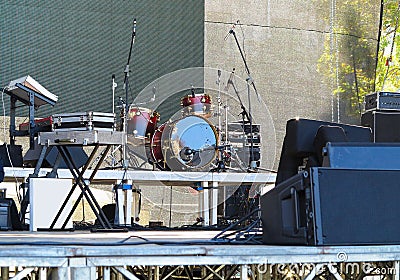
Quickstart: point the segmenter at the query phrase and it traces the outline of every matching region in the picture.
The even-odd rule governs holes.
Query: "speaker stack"
[[[373,133],[373,142],[400,142],[400,93],[388,92],[376,92],[365,96],[365,111],[362,115],[361,120],[361,124],[371,128]]]
[[[382,244],[400,244],[400,220],[398,216],[400,209],[398,199],[400,192],[398,181],[400,170],[381,170],[329,168],[316,167],[307,172],[301,173],[278,185],[266,194],[261,197],[261,207],[263,227],[263,244],[292,244],[318,246]]]
[[[378,105],[364,113],[364,121],[368,117],[372,117],[369,123],[374,125],[374,137],[370,128],[326,123],[320,121],[301,119],[288,121],[275,188],[262,195],[260,199],[263,234],[263,243],[283,245],[288,244],[318,246],[400,244],[400,204],[398,200],[400,189],[398,181],[400,177],[400,144],[392,130],[398,130],[398,125],[393,118],[400,118],[400,110],[381,110],[385,105]],[[316,157],[313,165],[306,166],[300,170],[299,165],[307,157]],[[379,122],[383,120],[389,127],[384,129]],[[393,143],[375,143],[380,141]],[[369,140],[375,139],[374,143]]]

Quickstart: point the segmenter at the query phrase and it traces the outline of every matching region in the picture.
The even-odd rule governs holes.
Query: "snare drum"
[[[174,171],[184,171],[188,170],[199,171],[207,169],[209,165],[215,158],[217,154],[217,145],[218,141],[217,137],[217,133],[213,125],[201,116],[191,115],[190,116],[186,116],[173,122],[167,122],[162,132],[161,139],[161,148],[162,154],[169,168]]]
[[[146,108],[138,107],[131,107],[128,114],[127,121],[127,131],[128,135],[133,135],[133,137],[137,139],[141,139],[150,138],[156,129],[157,123],[159,121],[160,115],[156,112]]]
[[[211,97],[207,94],[197,94],[193,95],[188,95],[182,98],[181,99],[181,105],[183,108],[182,112],[183,116],[190,115],[198,115],[207,118],[211,116]]]

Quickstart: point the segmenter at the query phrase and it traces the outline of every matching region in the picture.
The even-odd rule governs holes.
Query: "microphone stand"
[[[242,101],[238,91],[233,81],[229,80],[228,82],[231,84],[238,99],[241,107],[242,111],[239,115],[243,116],[242,117],[243,131],[246,137],[245,126],[246,122],[248,122],[250,125],[250,133],[252,136],[252,118],[251,113],[248,113]],[[251,141],[250,146],[251,144],[250,150],[251,148],[250,155],[250,165],[253,160],[253,140],[251,136]],[[249,97],[249,101],[250,103],[250,99]],[[249,108],[250,110],[250,105]]]
[[[230,29],[229,33],[233,35],[241,56],[244,63],[245,69],[248,76],[246,80],[247,82],[248,95],[249,109],[249,113],[248,115],[241,101],[239,97],[239,99],[242,109],[242,115],[245,114],[249,122],[250,128],[250,163],[249,170],[254,170],[256,167],[256,163],[254,160],[254,151],[253,129],[253,125],[252,127],[253,122],[251,114],[250,93],[250,86],[251,84],[253,88],[259,101],[260,101],[260,98],[253,79],[251,77],[250,71],[245,58],[243,52],[241,48],[235,32],[232,27],[232,29]],[[238,94],[235,89],[237,96],[239,96]],[[245,125],[244,122],[243,125]],[[243,118],[244,120],[244,115]]]
[[[136,17],[133,21],[133,26],[131,40],[130,48],[127,63],[124,72],[125,74],[124,79],[125,99],[126,104],[124,112],[123,121],[123,129],[125,133],[125,137],[127,138],[127,118],[129,110],[128,102],[129,82],[129,65],[131,57],[132,51],[133,46],[135,42],[136,32]],[[123,147],[123,165],[124,169],[128,169],[127,156],[127,151],[126,144],[124,144]]]
[[[113,73],[112,78],[112,112],[115,118],[115,90],[117,86],[117,83],[115,81],[115,76]],[[113,168],[116,166],[115,154],[114,145],[113,145],[111,149],[111,164]]]

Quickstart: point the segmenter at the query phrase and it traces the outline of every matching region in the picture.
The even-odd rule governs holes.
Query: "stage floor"
[[[0,266],[61,267],[88,266],[88,267],[136,265],[184,265],[243,264],[273,264],[318,263],[361,262],[395,261],[400,260],[400,245],[350,246],[300,246],[215,244],[211,239],[220,231],[190,230],[172,230],[158,231],[143,231],[115,232],[95,232],[85,231],[63,232],[0,232]]]

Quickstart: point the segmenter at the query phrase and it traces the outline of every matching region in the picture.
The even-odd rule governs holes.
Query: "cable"
[[[224,239],[228,236],[233,234],[231,233],[230,233],[225,236],[224,237],[224,233],[225,233],[232,229],[239,224],[249,218],[255,213],[261,210],[259,209],[261,208],[256,208],[258,209],[255,209],[248,214],[237,221],[229,226],[212,238],[212,240],[218,240],[222,238],[223,239]]]
[[[331,33],[324,30],[311,29],[307,29],[295,27],[276,26],[272,25],[252,24],[244,24],[240,24],[244,26],[254,27],[269,28],[276,29],[293,30],[310,32],[314,32],[324,34],[328,34]],[[363,39],[377,41],[377,39],[376,38],[368,37],[364,37],[354,34],[347,33],[341,32],[335,32],[336,35],[339,35],[352,37],[360,39]],[[205,23],[217,24],[232,25],[233,23],[224,22],[220,21],[212,21],[206,20]]]

